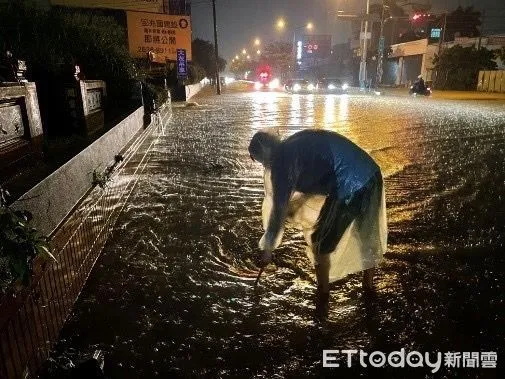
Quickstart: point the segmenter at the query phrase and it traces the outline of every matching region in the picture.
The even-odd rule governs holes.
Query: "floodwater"
[[[358,375],[359,361],[353,358],[353,368],[322,369],[323,349],[350,349],[388,352],[405,348],[407,352],[498,352],[498,366],[503,368],[505,332],[504,244],[505,236],[505,107],[503,103],[442,101],[428,98],[244,93],[196,99],[200,106],[174,108],[173,120],[158,134],[146,167],[64,329],[54,354],[75,357],[100,349],[105,352],[105,372],[110,378],[195,377],[226,378],[309,378]],[[302,235],[290,230],[256,291],[253,286],[257,270],[254,262],[259,253],[256,245],[261,236],[262,169],[248,157],[247,146],[252,135],[261,128],[277,128],[282,137],[306,128],[322,128],[342,133],[368,151],[382,167],[385,178],[389,228],[389,249],[377,273],[377,297],[363,297],[358,273],[334,284],[330,300],[331,310],[327,323],[316,323],[313,318],[314,274],[306,256]],[[434,375],[427,367],[414,370],[388,369],[389,377],[496,377],[498,370],[472,368],[456,370],[443,368]],[[346,355],[337,355],[337,363],[346,366]],[[359,374],[371,374],[360,369]]]

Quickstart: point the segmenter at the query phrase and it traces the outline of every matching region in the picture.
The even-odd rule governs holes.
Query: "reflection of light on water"
[[[259,129],[262,127],[261,124],[262,113],[261,110],[261,104],[259,100],[258,93],[254,93],[253,96],[252,101],[252,110],[253,108],[252,115],[252,128],[255,129]]]
[[[301,120],[300,117],[301,110],[300,99],[300,95],[292,95],[291,100],[290,113],[290,117],[288,123],[289,125],[293,125],[297,126],[300,125]]]
[[[339,116],[338,120],[341,122],[347,121],[348,120],[349,106],[349,98],[347,95],[343,95],[340,97],[339,110]]]
[[[253,110],[253,119],[252,126],[254,129],[258,129],[266,127],[278,126],[278,103],[276,93],[270,92],[263,92],[259,91],[252,94]]]
[[[329,95],[330,96],[326,96],[325,100],[324,109],[324,120],[325,126],[329,126],[335,122],[335,96]]]
[[[309,127],[315,126],[314,125],[314,95],[311,94],[306,97],[307,101],[307,105],[305,110],[307,115],[307,118],[304,126]]]

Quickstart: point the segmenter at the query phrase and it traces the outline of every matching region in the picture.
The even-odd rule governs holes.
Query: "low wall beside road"
[[[11,206],[14,209],[21,209],[30,211],[33,215],[32,226],[45,235],[50,235],[72,210],[92,186],[94,171],[101,173],[109,166],[114,163],[115,156],[121,152],[138,132],[142,130],[144,125],[143,121],[144,109],[140,107],[114,127],[26,193]],[[169,103],[164,109],[169,112],[171,108]]]
[[[490,71],[480,71],[478,78],[477,91],[490,92],[505,93],[505,70],[492,70]]]
[[[25,209],[33,213],[32,224],[44,234],[50,234],[49,243],[56,261],[35,258],[33,275],[29,284],[18,289],[12,288],[5,293],[0,293],[0,379],[38,378],[40,366],[48,357],[69,314],[105,244],[123,208],[134,189],[148,161],[148,154],[157,139],[152,136],[158,132],[160,126],[166,125],[171,115],[170,102],[159,108],[151,124],[144,130],[143,109],[139,108],[107,133],[32,189],[11,207],[19,209]],[[114,160],[114,154],[122,153],[124,160],[118,164],[104,187],[92,186],[92,171],[98,168],[102,170]]]
[[[200,82],[200,83],[189,85],[185,85],[186,101],[187,101],[200,92],[204,86],[205,85]]]

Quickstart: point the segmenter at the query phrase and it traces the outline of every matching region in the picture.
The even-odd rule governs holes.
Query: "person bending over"
[[[352,273],[363,271],[363,289],[373,290],[374,267],[381,261],[387,245],[387,232],[383,178],[379,167],[367,153],[342,135],[330,131],[314,130],[305,130],[294,134],[282,141],[276,136],[266,132],[259,132],[254,135],[248,148],[251,158],[264,166],[265,199],[263,203],[264,233],[259,243],[262,250],[261,265],[266,265],[272,260],[272,251],[280,245],[286,220],[302,229],[308,245],[308,254],[315,267],[317,284],[316,299],[316,315],[323,318],[328,314],[329,284]]]

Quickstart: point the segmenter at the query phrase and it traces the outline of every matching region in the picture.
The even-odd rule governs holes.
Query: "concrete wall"
[[[109,131],[25,194],[11,206],[15,209],[24,209],[30,211],[33,215],[32,225],[45,235],[50,235],[59,225],[92,186],[93,170],[102,172],[114,162],[114,156],[120,153],[128,143],[143,127],[143,121],[144,109],[140,107]]]
[[[505,70],[495,70],[491,71],[480,71],[478,77],[477,90],[485,92],[498,92],[505,93]]]
[[[403,43],[391,45],[392,53],[389,57],[391,58],[396,57],[400,57],[416,55],[421,55],[425,54],[427,49],[428,43],[428,38],[419,40]]]
[[[199,83],[191,85],[186,85],[185,87],[186,97],[186,101],[197,94],[197,93],[201,91],[201,90],[204,86],[204,84],[202,84],[202,82]]]

